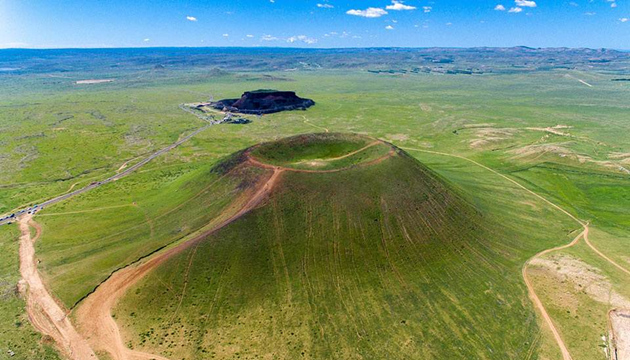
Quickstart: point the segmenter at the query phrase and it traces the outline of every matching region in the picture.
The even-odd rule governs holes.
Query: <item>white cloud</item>
[[[148,38],[143,39],[144,42],[148,42],[151,40]]]
[[[587,12],[583,14],[587,16],[593,16],[597,14],[594,12]]]
[[[392,4],[387,6],[386,7],[387,10],[401,11],[406,10],[414,10],[418,9],[414,6],[406,5],[401,1],[392,0]]]
[[[229,37],[229,34],[225,33],[221,35],[224,37]]]
[[[326,8],[331,9],[329,8],[334,8],[334,6],[330,4],[324,3],[325,4],[319,3],[317,5],[318,8]]]
[[[518,7],[512,7],[514,8],[510,8],[509,13],[518,13],[522,12],[522,8]]]
[[[628,22],[630,19],[626,18],[620,18],[619,20],[623,23]]]
[[[187,16],[186,19],[190,21],[195,22],[197,21],[197,18],[192,16]]]
[[[390,25],[389,25],[384,28],[387,30],[394,30],[394,27]]]
[[[261,37],[261,41],[277,41],[278,39],[278,38],[271,35],[264,35]]]
[[[529,7],[533,8],[537,7],[537,5],[535,1],[527,0],[515,0],[515,3],[517,7]]]
[[[369,18],[376,18],[389,14],[384,9],[380,8],[377,8],[371,7],[364,10],[350,10],[346,12],[348,15],[352,15],[357,16]]]
[[[310,38],[304,35],[300,35],[296,36],[288,37],[286,41],[290,43],[301,42],[308,44],[314,44],[318,42],[318,40],[314,38]]]
[[[432,7],[430,6],[423,6],[423,9],[424,13],[430,13],[432,9]]]
[[[23,48],[31,46],[27,43],[23,42],[10,42],[8,43],[0,44],[0,48]]]
[[[616,8],[617,7],[617,3],[616,2],[612,2],[611,4],[611,8]]]
[[[494,10],[499,11],[504,11],[506,10],[505,6],[501,5],[503,4],[499,4],[495,6]]]
[[[255,36],[251,34],[247,34],[246,37],[248,38],[252,38]]]

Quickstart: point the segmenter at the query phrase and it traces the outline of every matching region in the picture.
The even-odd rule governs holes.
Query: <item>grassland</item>
[[[403,153],[376,164],[333,173],[285,173],[267,204],[159,268],[125,298],[116,312],[116,318],[127,327],[131,347],[175,358],[247,358],[266,357],[289,358],[434,358],[457,352],[463,357],[504,358],[522,358],[532,351],[538,329],[528,304],[522,301],[523,289],[518,270],[530,252],[537,246],[563,242],[565,234],[561,226],[555,231],[556,238],[547,244],[540,238],[516,242],[513,238],[526,239],[525,234],[503,226],[498,219],[483,215],[436,175]],[[299,148],[282,156],[291,159],[304,151]],[[538,214],[550,211],[539,207]]]
[[[91,204],[90,208],[68,210],[62,205],[42,215],[44,234],[48,234],[47,241],[41,242],[37,249],[41,257],[40,267],[46,276],[46,281],[55,289],[63,290],[54,293],[70,308],[115,270],[173,243],[202,228],[221,212],[258,175],[255,169],[236,178],[232,174],[226,175],[208,165],[185,175],[169,170],[138,175],[132,182],[121,182],[112,187],[98,190],[85,195],[81,201]],[[145,192],[130,197],[126,196],[114,197],[117,192],[135,192],[139,183]],[[166,186],[167,192],[143,188],[151,182]],[[50,230],[61,227],[77,230],[73,233],[69,232],[62,233]],[[107,205],[99,203],[98,199],[108,199]],[[87,222],[90,226],[83,227]]]
[[[53,291],[69,308],[109,273],[177,237],[167,235],[167,228],[182,229],[182,237],[204,221],[179,222],[199,216],[202,203],[186,208],[152,240],[148,221],[192,198],[213,176],[209,169],[222,157],[258,143],[296,134],[325,131],[362,133],[407,147],[467,156],[513,178],[592,224],[591,242],[617,262],[627,264],[629,233],[628,157],[630,150],[627,119],[629,87],[626,83],[612,82],[613,72],[553,70],[467,76],[424,74],[386,75],[354,70],[322,70],[307,72],[228,73],[205,70],[120,75],[117,70],[100,69],[84,73],[68,73],[53,79],[46,73],[1,78],[3,96],[0,105],[0,213],[56,195],[112,174],[124,164],[176,140],[180,135],[200,127],[201,121],[177,108],[182,103],[239,96],[243,91],[258,88],[287,88],[318,102],[306,112],[281,113],[261,118],[246,126],[229,125],[212,127],[182,147],[154,161],[137,174],[44,211],[36,220],[44,226],[44,235],[37,249],[42,271],[49,280]],[[523,246],[512,258],[506,277],[517,285],[520,267],[528,255],[570,239],[575,225],[491,173],[460,160],[427,153],[410,151],[464,195],[481,213],[504,225],[505,240]],[[565,284],[562,291],[545,293],[559,280],[558,274],[542,269],[534,279],[575,360],[603,357],[601,314],[609,307]],[[558,358],[540,323],[515,334],[531,344],[532,358]],[[579,244],[566,253],[600,270],[622,295],[628,281]],[[557,295],[573,289],[581,310],[571,316],[562,315],[568,303]],[[213,206],[205,216],[211,217],[233,194],[226,183],[219,205],[208,196],[205,203]],[[522,286],[516,287],[525,313],[533,320],[535,313]],[[76,79],[117,77],[113,83],[75,86]],[[2,278],[17,279],[15,266],[3,268]],[[95,276],[88,273],[85,257],[97,260]],[[124,323],[142,327],[150,322],[128,319]],[[17,242],[7,242],[7,254],[16,252]],[[31,337],[14,337],[24,344],[31,344]],[[585,86],[575,78],[585,80],[594,87]],[[118,316],[131,316],[125,309]],[[137,342],[135,329],[129,335]]]

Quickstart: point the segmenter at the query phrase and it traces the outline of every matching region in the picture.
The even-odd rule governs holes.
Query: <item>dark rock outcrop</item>
[[[258,91],[245,92],[240,99],[224,99],[211,104],[216,109],[238,113],[251,114],[267,114],[291,110],[304,110],[316,103],[312,100],[298,97],[295,92],[289,91],[263,90],[256,90]]]

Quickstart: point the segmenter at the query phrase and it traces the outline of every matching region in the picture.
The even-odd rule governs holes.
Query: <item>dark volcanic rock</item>
[[[258,91],[245,92],[240,99],[227,99],[221,100],[212,104],[214,108],[227,111],[248,114],[267,114],[290,110],[304,110],[316,103],[312,100],[298,97],[295,92],[287,91],[263,90],[256,90]]]

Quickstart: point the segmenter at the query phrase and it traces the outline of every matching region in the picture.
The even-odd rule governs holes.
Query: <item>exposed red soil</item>
[[[28,214],[22,217],[19,222],[19,227],[21,232],[19,253],[20,259],[20,271],[22,279],[20,288],[26,297],[26,310],[31,322],[40,332],[53,338],[61,352],[70,359],[96,359],[96,356],[83,337],[79,335],[68,318],[67,314],[48,291],[45,286],[37,270],[37,262],[35,255],[34,244],[41,235],[41,227],[32,220],[32,215]],[[37,230],[35,238],[31,239],[29,224]]]
[[[107,352],[115,360],[140,359],[151,359],[164,360],[164,357],[131,350],[126,347],[118,327],[111,315],[111,310],[126,291],[163,262],[191,247],[208,236],[246,214],[260,204],[273,188],[283,171],[275,168],[273,172],[263,183],[259,184],[247,201],[237,212],[221,221],[210,229],[190,240],[155,255],[138,264],[132,265],[116,272],[83,301],[77,311],[76,316],[79,329],[86,337],[88,341],[95,349]]]

